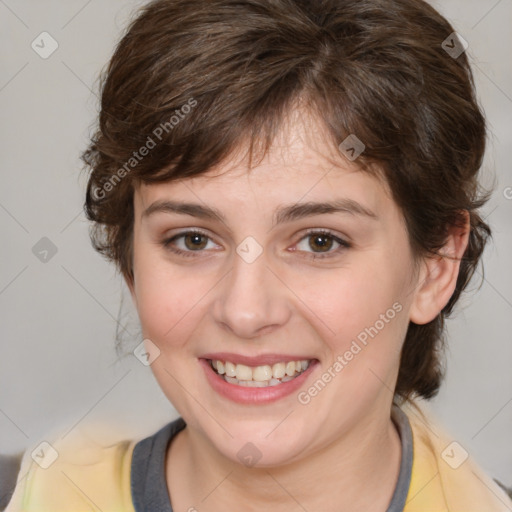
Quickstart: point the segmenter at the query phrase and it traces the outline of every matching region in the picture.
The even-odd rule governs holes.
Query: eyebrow
[[[313,202],[297,203],[277,208],[273,218],[273,226],[311,216],[324,214],[343,213],[365,217],[373,220],[377,220],[378,216],[368,208],[353,200],[348,198],[341,198],[331,202]],[[208,220],[216,220],[226,224],[225,217],[218,209],[211,207],[195,203],[189,203],[166,200],[161,200],[153,202],[142,214],[142,217],[148,217],[156,213],[173,213],[192,216]]]

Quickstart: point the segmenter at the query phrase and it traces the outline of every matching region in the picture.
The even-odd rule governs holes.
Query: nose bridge
[[[289,315],[289,308],[287,301],[285,288],[269,268],[269,261],[261,246],[254,240],[246,239],[238,246],[233,258],[233,265],[221,288],[215,304],[214,313],[216,320],[239,337],[251,338],[285,323]]]

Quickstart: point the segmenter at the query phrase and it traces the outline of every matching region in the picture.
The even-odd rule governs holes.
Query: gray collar
[[[187,425],[181,417],[166,425],[154,434],[138,442],[134,448],[131,465],[131,491],[135,512],[173,512],[167,488],[165,473],[165,457],[168,445],[174,436]],[[403,512],[411,478],[413,455],[413,443],[412,432],[409,421],[406,415],[397,405],[393,404],[391,417],[397,428],[401,441],[402,450],[400,470],[396,487],[389,506],[386,512]]]

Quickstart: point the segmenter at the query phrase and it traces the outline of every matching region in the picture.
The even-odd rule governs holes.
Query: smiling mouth
[[[294,379],[308,369],[313,360],[301,360],[276,363],[272,365],[265,365],[252,367],[241,364],[235,364],[228,361],[214,360],[208,359],[208,362],[215,373],[228,383],[246,387],[260,387],[276,386]]]

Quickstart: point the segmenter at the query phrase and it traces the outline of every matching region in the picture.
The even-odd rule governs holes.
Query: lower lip
[[[285,397],[297,391],[304,383],[317,365],[319,361],[313,360],[305,371],[293,379],[274,386],[269,386],[262,388],[254,388],[241,386],[227,382],[219,375],[212,368],[209,361],[205,359],[199,359],[205,371],[206,376],[212,388],[221,395],[235,402],[243,404],[264,404],[273,402]]]

